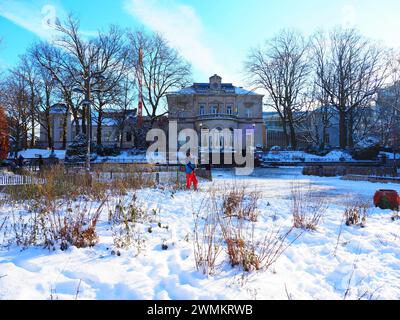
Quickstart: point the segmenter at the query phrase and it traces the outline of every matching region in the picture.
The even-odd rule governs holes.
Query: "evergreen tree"
[[[72,143],[67,146],[65,161],[66,163],[71,164],[81,164],[86,162],[87,152],[87,139],[85,134],[82,133],[77,135]],[[91,160],[93,160],[92,157]]]

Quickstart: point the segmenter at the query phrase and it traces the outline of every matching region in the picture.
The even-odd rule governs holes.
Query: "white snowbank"
[[[301,151],[271,151],[264,155],[263,158],[264,161],[270,161],[291,162],[303,162],[303,158],[305,162],[341,162],[342,160],[347,161],[353,161],[353,158],[347,153],[338,150],[334,150],[324,156],[319,156],[311,154]]]
[[[51,150],[41,149],[29,149],[18,152],[18,156],[21,155],[26,159],[29,159],[38,158],[40,154],[43,158],[49,158],[52,152]],[[57,158],[64,161],[66,152],[65,150],[54,150],[54,152]]]

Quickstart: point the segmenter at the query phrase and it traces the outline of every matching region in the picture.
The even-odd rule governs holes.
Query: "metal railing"
[[[196,117],[199,119],[236,119],[238,118],[238,114],[234,113],[207,113],[203,114],[200,114]]]
[[[45,180],[31,176],[17,175],[0,175],[0,186],[12,186],[25,185],[44,184]]]

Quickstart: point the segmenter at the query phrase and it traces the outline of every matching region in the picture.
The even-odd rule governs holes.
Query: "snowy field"
[[[399,189],[399,185],[379,184],[341,180],[337,178],[303,177],[300,168],[282,168],[277,169],[258,169],[251,177],[235,178],[230,170],[217,170],[213,172],[214,181],[201,184],[199,192],[176,191],[156,189],[147,189],[136,192],[137,200],[143,209],[154,212],[157,219],[136,225],[142,238],[133,249],[115,252],[106,210],[102,215],[98,226],[99,242],[95,247],[82,249],[71,247],[65,251],[34,248],[22,250],[14,245],[0,248],[0,299],[345,299],[400,299],[400,220],[391,221],[391,212],[373,208],[369,208],[366,228],[342,225],[342,218],[346,203],[362,199],[371,203],[376,189]],[[257,232],[261,233],[272,223],[288,228],[292,225],[291,204],[290,194],[293,181],[306,187],[311,184],[312,188],[329,198],[329,208],[322,222],[316,231],[306,231],[288,248],[272,267],[267,270],[254,271],[249,273],[230,265],[225,250],[220,255],[214,275],[207,276],[196,270],[193,249],[194,212],[199,210],[212,189],[233,184],[244,185],[249,189],[261,192],[262,196],[258,203],[260,213],[257,224]],[[0,208],[0,224],[4,217],[17,211],[24,212],[24,205],[12,210],[10,205],[6,203]],[[297,229],[289,238],[293,239],[301,232]],[[0,233],[0,244],[5,241]]]

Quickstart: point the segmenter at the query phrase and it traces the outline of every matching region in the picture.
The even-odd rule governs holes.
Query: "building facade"
[[[105,146],[112,146],[116,145],[124,149],[134,148],[135,144],[135,128],[137,123],[136,110],[130,110],[122,113],[118,110],[106,109],[103,113],[101,124],[101,144]],[[65,104],[56,104],[51,107],[50,113],[50,126],[49,130],[42,124],[40,127],[40,138],[37,147],[49,147],[49,132],[52,138],[52,142],[54,149],[63,149],[64,143],[64,134],[66,141],[66,145],[74,141],[77,134],[77,124],[81,125],[81,119],[74,120],[71,112],[68,112]],[[97,144],[97,113],[92,110],[91,138],[92,142]]]
[[[242,129],[243,135],[247,129],[254,130],[254,143],[257,148],[265,148],[265,128],[262,115],[263,99],[263,95],[234,86],[230,83],[222,83],[222,78],[216,74],[210,78],[208,83],[194,83],[189,87],[167,95],[169,121],[176,121],[178,126],[178,132],[184,129],[192,129],[196,131],[200,137],[202,130],[208,129],[210,131],[214,130],[222,131],[228,129],[233,133],[235,129]],[[180,145],[186,141],[179,141]],[[243,140],[245,142],[245,136],[242,136]]]

